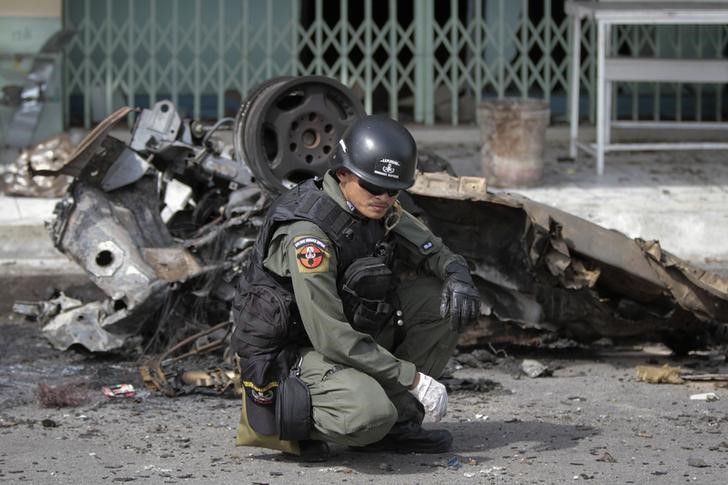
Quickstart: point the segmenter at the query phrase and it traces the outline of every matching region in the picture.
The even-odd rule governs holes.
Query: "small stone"
[[[448,459],[448,467],[451,467],[456,469],[460,467],[461,466],[461,462],[459,457],[457,456],[453,456]]]
[[[493,363],[497,361],[497,357],[490,352],[484,349],[476,349],[472,351],[472,355],[479,361],[485,363]]]
[[[596,340],[591,343],[592,346],[601,347],[610,347],[614,345],[613,340],[607,337],[604,337],[597,340]]]
[[[54,428],[59,426],[59,425],[56,421],[46,418],[48,419],[43,419],[41,422],[42,426],[46,428]]]
[[[596,459],[596,461],[601,462],[612,463],[616,463],[617,461],[610,453],[605,451],[600,457]]]
[[[528,376],[532,378],[540,377],[544,376],[548,376],[552,374],[552,372],[547,366],[536,360],[530,359],[524,359],[521,365],[521,370]]]
[[[706,467],[710,467],[703,459],[699,458],[688,458],[688,465],[694,467],[699,467],[701,468]]]
[[[456,360],[457,360],[459,364],[469,367],[474,368],[479,368],[481,363],[478,359],[471,354],[465,353],[457,356]]]

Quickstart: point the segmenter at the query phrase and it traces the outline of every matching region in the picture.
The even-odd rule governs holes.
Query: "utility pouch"
[[[275,374],[275,369],[281,366],[281,362],[274,362],[271,355],[263,355],[250,358],[241,367],[241,375],[243,395],[241,415],[235,443],[239,446],[255,446],[275,449],[298,455],[300,452],[297,441],[283,440],[278,437],[278,424],[276,418],[276,404],[279,400],[280,383]],[[236,355],[237,364],[241,365],[240,358]]]
[[[290,308],[290,301],[273,289],[262,285],[251,285],[240,292],[233,305],[234,330],[231,339],[231,348],[243,359],[247,359],[251,356],[278,352],[286,342],[289,332],[291,315]]]
[[[351,325],[356,330],[375,335],[391,317],[395,310],[394,305],[396,294],[396,279],[389,267],[378,257],[365,257],[356,260],[348,267],[344,274],[341,293],[345,313]]]
[[[244,397],[246,401],[246,410],[249,424],[255,432],[265,435],[272,435],[276,434],[275,408],[280,386],[277,376],[275,358],[275,354],[258,355],[245,360],[241,368],[241,380]]]
[[[298,441],[308,439],[313,424],[311,399],[310,392],[306,384],[299,378],[301,358],[290,374],[279,386],[275,412],[279,438],[285,440]]]

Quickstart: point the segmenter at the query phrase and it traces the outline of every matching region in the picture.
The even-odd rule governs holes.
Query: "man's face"
[[[385,191],[377,195],[374,194],[360,185],[360,181],[357,176],[345,169],[341,169],[336,172],[341,190],[347,200],[352,203],[359,213],[365,217],[371,219],[382,219],[397,199],[398,193],[391,195]],[[378,189],[373,191],[380,192]]]

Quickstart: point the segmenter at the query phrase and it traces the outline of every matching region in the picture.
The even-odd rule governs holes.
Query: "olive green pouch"
[[[297,455],[300,455],[300,449],[297,441],[281,440],[277,434],[265,435],[257,432],[253,430],[248,421],[246,406],[246,396],[243,392],[242,403],[242,410],[239,425],[237,430],[236,441],[236,446],[246,446],[261,447],[280,451]]]

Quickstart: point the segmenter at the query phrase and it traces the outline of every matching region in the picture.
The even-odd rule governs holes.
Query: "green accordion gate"
[[[66,124],[90,126],[122,104],[147,107],[160,99],[172,99],[184,116],[213,119],[233,115],[246,93],[256,84],[272,76],[317,74],[336,78],[359,93],[368,112],[383,112],[401,120],[429,124],[437,123],[462,124],[474,121],[474,108],[483,98],[511,96],[544,98],[550,102],[556,121],[565,119],[567,111],[570,24],[563,14],[563,0],[244,0],[65,0],[63,24],[77,32],[66,49],[64,87]],[[617,86],[616,117],[624,119],[666,119],[723,120],[726,116],[725,85],[691,86],[676,84],[626,84]],[[663,28],[632,26],[617,29],[612,39],[621,55],[724,57],[728,48],[728,27],[667,26]],[[593,118],[595,65],[593,61],[594,29],[587,23],[582,40],[582,112]]]

